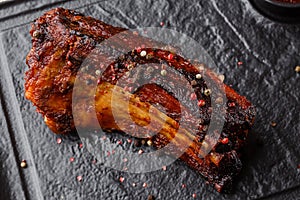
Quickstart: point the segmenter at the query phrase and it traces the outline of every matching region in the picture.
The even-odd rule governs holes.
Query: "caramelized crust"
[[[194,77],[200,72],[197,68],[177,54],[171,61],[168,57],[171,52],[159,49],[143,49],[150,57],[142,57],[136,47],[134,41],[139,41],[149,46],[155,42],[137,35],[128,35],[126,45],[133,50],[117,60],[107,69],[99,79],[92,70],[96,69],[86,69],[86,73],[81,76],[80,80],[82,85],[87,85],[92,81],[98,81],[94,102],[85,97],[93,94],[94,90],[82,89],[78,98],[80,103],[72,108],[72,95],[75,79],[84,59],[95,49],[96,45],[118,33],[125,31],[125,29],[111,26],[103,22],[70,10],[55,8],[34,21],[30,33],[32,37],[32,48],[28,54],[26,62],[29,67],[25,79],[25,96],[37,107],[37,111],[43,115],[45,122],[54,133],[65,134],[76,131],[73,117],[75,116],[82,120],[75,126],[82,128],[96,129],[99,123],[104,130],[130,131],[133,123],[140,125],[136,132],[143,132],[143,127],[147,126],[150,132],[159,132],[154,136],[145,136],[152,140],[155,148],[162,148],[175,138],[175,149],[170,149],[170,153],[182,148],[186,144],[191,144],[180,158],[192,168],[196,170],[218,191],[230,191],[233,180],[241,170],[240,151],[246,140],[248,131],[254,121],[255,110],[249,101],[244,97],[239,95],[231,88],[225,85],[224,89],[227,98],[225,116],[225,123],[220,137],[217,144],[211,148],[209,138],[204,140],[206,133],[206,128],[210,122],[212,101],[208,95],[203,95],[203,90],[208,89],[204,80],[197,80],[193,87],[198,98],[207,102],[197,110],[191,110],[188,105],[192,102],[189,96],[179,101],[171,92],[155,84],[147,84],[141,87],[130,82],[132,88],[139,88],[134,91],[128,90],[128,82],[117,86],[117,81],[129,71],[128,65],[135,67],[139,64],[167,62],[176,72],[168,74],[168,78],[179,88],[185,87],[185,83],[180,79],[176,78],[176,73],[182,74],[190,83],[195,82]],[[159,81],[164,82],[162,78],[154,73],[148,73],[147,69],[142,69],[136,73],[146,79],[153,78]],[[207,69],[204,76],[217,84],[217,86],[222,84],[214,73]],[[179,130],[181,119],[186,119],[186,125]],[[117,116],[112,110],[112,101],[118,109]],[[91,107],[95,108],[96,118],[88,111]],[[126,114],[128,102],[130,117]],[[193,114],[199,112],[200,119]],[[205,149],[212,149],[208,155]],[[122,46],[123,40],[118,45]]]

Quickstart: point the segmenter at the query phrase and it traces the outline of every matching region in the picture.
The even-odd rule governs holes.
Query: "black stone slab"
[[[249,144],[245,153],[244,168],[232,195],[221,195],[206,185],[200,176],[179,161],[167,167],[166,171],[162,170],[144,174],[127,174],[93,164],[93,159],[85,148],[79,148],[77,140],[64,137],[60,145],[55,141],[59,136],[55,135],[46,127],[41,116],[37,113],[31,103],[24,99],[24,74],[26,70],[25,57],[31,47],[30,37],[28,33],[30,28],[29,21],[40,15],[47,10],[47,6],[19,16],[6,17],[3,23],[7,24],[0,35],[1,97],[0,115],[1,133],[0,143],[1,189],[0,199],[142,199],[146,199],[150,194],[159,199],[193,199],[192,194],[197,193],[197,199],[295,199],[299,198],[300,173],[296,166],[300,163],[299,135],[300,131],[299,119],[300,75],[294,71],[295,66],[300,64],[300,26],[276,23],[265,18],[253,9],[248,1],[201,1],[141,0],[115,1],[96,2],[92,1],[62,3],[58,5],[49,5],[49,8],[61,5],[67,8],[75,8],[79,11],[114,25],[133,28],[137,27],[158,26],[163,21],[166,27],[185,33],[203,45],[216,62],[219,73],[225,74],[225,81],[257,106],[257,118],[251,134]],[[19,161],[26,158],[29,168],[20,169]],[[122,184],[118,180],[120,176],[126,178]],[[76,180],[77,176],[83,176],[81,183]],[[278,123],[275,127],[270,126],[271,121]],[[68,161],[72,157],[76,158],[74,162]],[[146,182],[148,186],[145,189],[142,185]],[[41,5],[47,5],[45,1],[41,1]],[[182,184],[186,184],[186,188],[182,188]],[[136,187],[131,186],[136,182]],[[238,65],[238,61],[244,64]]]

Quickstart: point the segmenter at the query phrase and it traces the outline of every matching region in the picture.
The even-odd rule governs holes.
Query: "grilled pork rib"
[[[155,42],[134,34],[128,34],[125,45],[133,49],[112,63],[99,79],[93,71],[97,65],[93,68],[85,69],[79,79],[82,85],[89,85],[91,81],[97,81],[97,86],[94,101],[85,98],[95,90],[82,89],[77,97],[78,102],[72,109],[72,95],[75,80],[82,63],[96,47],[96,45],[117,34],[125,31],[126,29],[111,26],[103,22],[70,10],[55,8],[34,21],[31,32],[33,44],[26,61],[30,69],[26,72],[25,83],[25,96],[37,107],[37,111],[43,115],[46,123],[52,131],[56,133],[65,134],[76,131],[73,118],[75,116],[80,119],[76,126],[82,128],[96,129],[99,123],[104,130],[125,131],[132,131],[131,124],[137,124],[142,129],[146,124],[150,132],[158,132],[156,135],[148,137],[153,141],[154,147],[158,149],[167,145],[172,139],[176,148],[181,149],[184,144],[190,144],[180,158],[192,168],[196,170],[218,191],[230,191],[233,180],[241,171],[240,151],[246,140],[248,131],[253,123],[255,111],[252,105],[246,98],[239,95],[232,89],[225,85],[225,92],[227,99],[225,113],[225,124],[216,145],[210,148],[209,141],[204,140],[211,117],[211,98],[202,92],[208,88],[204,80],[194,78],[200,73],[198,69],[179,55],[175,55],[166,50],[145,48],[137,50],[135,45],[136,41],[150,47]],[[171,92],[160,86],[153,83],[140,86],[128,81],[125,85],[117,85],[118,80],[131,70],[128,66],[135,68],[139,64],[156,63],[160,64],[164,62],[167,63],[185,78],[192,86],[198,99],[203,100],[197,111],[200,115],[200,119],[194,115],[195,111],[189,109],[187,105],[191,99],[185,97],[185,105],[173,96]],[[154,69],[149,70],[141,67],[140,71],[135,72],[146,79],[151,78],[163,82],[162,76],[158,76]],[[184,86],[183,82],[170,72],[168,79],[173,81],[179,88]],[[219,79],[207,69],[206,76],[218,85]],[[178,131],[183,116],[190,119],[185,126]],[[117,115],[113,115],[111,97],[118,109]],[[96,119],[88,110],[91,106],[95,108]],[[149,56],[141,56],[140,51],[145,51]],[[116,45],[125,46],[120,39]],[[129,91],[130,86],[138,89],[134,91]],[[130,117],[126,115],[129,104]],[[206,148],[211,150],[207,156]],[[115,123],[117,117],[119,124]],[[157,104],[165,109],[160,109]],[[157,131],[157,127],[162,128]]]

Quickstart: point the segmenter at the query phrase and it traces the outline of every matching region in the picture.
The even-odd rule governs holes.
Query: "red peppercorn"
[[[164,22],[160,22],[160,25],[163,26],[164,26]]]
[[[182,188],[186,188],[186,185],[184,184],[182,184]]]
[[[229,105],[227,106],[231,107],[235,107],[235,103],[233,102],[231,102],[227,104]]]
[[[67,65],[70,66],[72,65],[72,62],[71,61],[67,61]]]
[[[62,143],[62,139],[61,138],[57,138],[56,142],[58,143],[56,144],[61,144]]]
[[[125,178],[124,177],[120,177],[119,180],[121,183],[124,182]]]
[[[221,141],[222,144],[228,144],[229,140],[228,138],[223,138]]]
[[[83,178],[82,179],[82,175],[81,177],[80,175],[76,177],[78,182],[81,182]]]
[[[71,157],[70,160],[70,162],[74,162],[75,158],[73,157]]]
[[[175,57],[174,56],[173,54],[169,54],[168,57],[169,60],[171,60]]]
[[[198,102],[198,106],[201,107],[205,105],[205,101],[203,100],[199,100]]]
[[[137,47],[136,50],[139,54],[140,53],[142,48],[141,47]]]
[[[194,198],[196,198],[196,194],[195,193],[191,196]]]
[[[243,64],[244,63],[240,61],[237,63],[239,66]]]
[[[118,143],[120,146],[122,144],[122,140],[118,140],[117,144]]]

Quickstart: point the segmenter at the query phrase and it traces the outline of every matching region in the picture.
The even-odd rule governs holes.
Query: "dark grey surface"
[[[0,199],[146,199],[150,193],[157,199],[193,199],[191,194],[196,193],[198,199],[299,199],[300,183],[300,171],[296,169],[300,161],[300,150],[299,146],[300,126],[299,119],[300,75],[294,71],[295,66],[300,65],[300,25],[286,25],[273,22],[259,15],[246,0],[236,1],[201,1],[193,0],[189,1],[153,0],[108,1],[102,2],[93,1],[74,1],[49,4],[49,1],[40,1],[31,4],[27,2],[13,5],[0,10],[0,27],[1,31],[0,50],[0,64],[1,68],[0,81],[1,90],[0,119],[1,128],[0,133]],[[225,74],[225,82],[252,101],[257,106],[257,116],[255,125],[252,130],[244,161],[244,169],[236,184],[233,195],[221,195],[206,185],[200,176],[179,161],[167,167],[166,171],[162,170],[141,175],[122,173],[106,168],[97,166],[92,163],[92,158],[85,149],[78,148],[78,141],[63,138],[62,144],[56,144],[56,136],[46,127],[41,116],[37,113],[31,103],[24,99],[24,72],[26,71],[25,58],[31,46],[29,31],[30,27],[29,22],[50,8],[59,6],[74,9],[114,25],[132,28],[136,27],[159,26],[161,21],[165,21],[165,26],[187,34],[204,46],[215,61],[218,67],[218,72]],[[28,168],[22,170],[18,165],[23,158],[28,161]],[[78,175],[84,176],[82,183],[75,180]],[[276,127],[269,126],[271,121],[278,122]],[[122,184],[118,180],[120,175],[126,179]],[[69,160],[70,156],[76,158],[72,164]],[[145,188],[141,187],[144,182],[149,185]],[[241,66],[236,65],[238,61],[244,62]],[[186,184],[186,188],[182,189],[181,184]],[[131,184],[136,183],[136,188]]]

